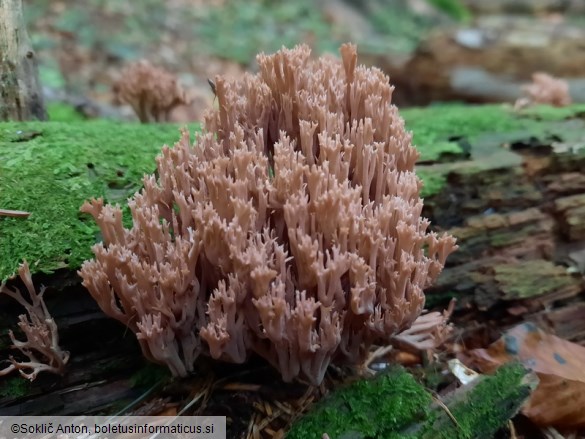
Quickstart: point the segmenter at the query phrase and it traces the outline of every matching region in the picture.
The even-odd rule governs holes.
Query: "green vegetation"
[[[428,425],[424,432],[419,437],[426,439],[491,439],[500,428],[504,427],[506,422],[517,413],[536,386],[538,382],[537,378],[531,374],[519,363],[509,363],[500,367],[494,375],[485,377],[476,384],[471,382],[469,389],[463,388],[444,401],[456,423],[447,415],[443,409],[433,411],[437,416],[434,421]]]
[[[130,379],[132,387],[145,388],[149,388],[155,385],[168,381],[171,377],[169,369],[167,367],[151,363],[146,363],[143,367],[139,369],[132,375]]]
[[[493,268],[496,280],[505,300],[516,300],[527,299],[570,289],[579,289],[580,280],[570,275],[564,267],[555,265],[549,261],[541,260],[535,260],[531,261],[523,261],[517,264],[506,264],[494,265]]]
[[[293,426],[286,439],[317,438],[326,433],[333,439],[349,438],[360,439],[390,439],[394,438],[451,439],[491,438],[512,417],[516,414],[535,386],[535,378],[519,363],[511,363],[501,367],[494,376],[485,376],[443,398],[444,405],[435,403],[436,399],[401,368],[394,368],[370,380],[361,380],[333,392]]]
[[[11,377],[3,378],[0,382],[0,398],[16,398],[27,395],[29,393],[31,386],[31,382],[25,379],[20,376],[13,376]]]
[[[56,102],[57,103],[49,103],[47,106],[47,111],[50,121],[57,122],[76,122],[85,120],[85,117],[83,115],[76,111],[74,107],[70,105]]]
[[[442,190],[445,185],[447,181],[447,172],[435,171],[426,167],[417,167],[416,172],[423,182],[423,186],[420,192],[420,197],[424,199],[438,193]]]
[[[202,16],[197,19],[198,23],[194,28],[198,39],[203,43],[201,48],[210,54],[222,58],[234,60],[242,64],[252,63],[259,50],[269,53],[279,50],[282,46],[291,47],[302,42],[310,42],[318,53],[326,51],[337,53],[340,41],[333,37],[334,31],[323,15],[311,0],[304,0],[293,2],[271,2],[257,1],[227,1],[224,6],[208,8],[201,12]]]
[[[413,132],[413,141],[421,154],[417,171],[425,184],[422,191],[422,197],[429,197],[441,191],[450,172],[471,173],[510,166],[518,166],[521,162],[521,155],[503,146],[516,143],[528,145],[550,145],[555,141],[578,142],[585,124],[581,118],[585,112],[585,105],[581,104],[562,108],[538,106],[515,113],[511,107],[503,105],[486,105],[476,106],[453,104],[431,106],[427,108],[403,109],[401,113],[405,120],[407,129]]]
[[[532,128],[536,125],[535,120],[517,117],[512,110],[500,105],[485,105],[479,106],[457,105],[438,105],[425,108],[406,109],[400,112],[405,119],[407,128],[414,133],[413,141],[421,150],[421,161],[439,161],[443,153],[456,154],[463,159],[465,152],[460,146],[455,148],[457,144],[455,139],[465,139],[472,143],[483,133],[500,133]]]
[[[468,8],[464,5],[462,1],[458,0],[428,0],[429,3],[433,5],[438,9],[444,12],[452,18],[458,21],[467,21],[471,19],[471,13]]]
[[[463,159],[466,152],[459,144],[462,139],[466,140],[471,148],[481,136],[486,134],[499,135],[508,133],[519,139],[550,135],[564,135],[553,122],[558,122],[585,114],[585,103],[561,108],[546,106],[538,106],[515,113],[512,108],[504,105],[464,105],[447,104],[433,106],[426,108],[401,109],[401,115],[405,118],[407,128],[414,133],[413,141],[419,148],[421,152],[421,161],[440,161],[443,154],[457,155]]]
[[[538,120],[553,121],[558,121],[567,119],[573,117],[581,117],[585,116],[585,104],[575,104],[567,107],[555,107],[547,105],[538,105],[525,108],[519,111],[519,113],[522,117],[531,118]]]
[[[98,238],[98,229],[91,218],[78,212],[85,199],[103,196],[107,201],[124,203],[125,199],[141,188],[142,175],[155,171],[154,159],[163,144],[172,144],[179,139],[179,128],[174,125],[153,125],[121,124],[109,122],[49,123],[29,123],[0,123],[0,205],[3,209],[20,210],[32,213],[28,219],[1,217],[0,222],[2,250],[0,254],[0,280],[10,276],[24,259],[28,261],[33,272],[51,272],[60,268],[78,269],[82,261],[92,256],[91,247]]]
[[[243,1],[229,0],[223,6],[201,10],[194,26],[197,39],[203,43],[202,48],[208,53],[222,58],[234,60],[242,64],[249,64],[258,51],[273,52],[284,46],[291,47],[302,42],[309,43],[317,53],[328,52],[337,53],[340,44],[350,39],[357,43],[362,53],[386,53],[390,50],[405,52],[413,50],[433,24],[430,19],[415,14],[397,3],[372,1],[365,4],[348,1],[346,14],[350,11],[367,24],[357,34],[364,33],[358,40],[345,30],[342,23],[337,23],[328,16],[330,12],[321,9],[311,0],[302,0],[294,2],[270,2],[266,0]],[[438,1],[445,4],[438,7],[451,15],[462,15],[462,9],[454,7],[456,0]]]
[[[191,59],[202,53],[248,65],[253,62],[257,52],[274,52],[284,45],[290,47],[300,43],[308,43],[318,54],[337,51],[340,44],[349,40],[358,44],[362,53],[386,54],[390,51],[411,52],[436,23],[437,18],[415,13],[401,2],[340,0],[341,9],[335,3],[328,5],[307,0],[291,2],[277,2],[266,0],[227,0],[216,6],[212,4],[195,6],[188,2],[165,3],[158,0],[144,0],[131,6],[117,0],[87,0],[82,8],[75,7],[73,0],[63,0],[61,8],[48,0],[38,0],[27,5],[25,13],[33,45],[39,51],[53,51],[64,43],[54,35],[73,36],[77,48],[124,62],[135,60],[143,56],[152,56],[171,40],[177,44],[173,49],[179,58]],[[41,81],[47,86],[54,88],[72,87],[79,90],[85,79],[63,69],[56,59],[45,57],[40,68]],[[464,20],[469,14],[458,0],[426,0],[456,20]],[[348,30],[348,23],[356,23],[357,29]],[[332,14],[336,7],[340,12]]]
[[[369,2],[369,11],[366,11],[366,15],[374,30],[377,34],[376,35],[358,42],[359,52],[382,54],[387,54],[388,49],[397,52],[402,52],[406,53],[414,51],[418,45],[425,37],[427,33],[433,26],[433,20],[428,17],[414,14],[407,9],[400,6],[398,2]]]
[[[295,425],[287,435],[287,439],[317,438],[326,432],[332,439],[340,437],[369,438],[397,438],[404,437],[399,433],[418,419],[426,417],[432,400],[431,395],[420,386],[411,375],[400,368],[395,368],[371,380],[360,380],[336,391],[321,402]]]

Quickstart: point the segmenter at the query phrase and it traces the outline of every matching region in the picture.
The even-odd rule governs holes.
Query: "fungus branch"
[[[43,298],[45,289],[43,286],[38,294],[35,289],[27,261],[19,266],[19,275],[29,293],[30,303],[17,288],[11,289],[7,287],[5,282],[0,285],[0,294],[4,294],[12,298],[24,307],[28,315],[24,314],[19,316],[19,327],[26,337],[24,341],[17,340],[13,332],[9,330],[9,335],[14,347],[27,357],[29,361],[18,361],[11,355],[8,360],[11,364],[0,371],[0,376],[6,375],[16,370],[24,377],[32,381],[37,377],[38,373],[44,371],[62,375],[69,358],[69,352],[63,351],[59,345],[58,328],[48,311]]]

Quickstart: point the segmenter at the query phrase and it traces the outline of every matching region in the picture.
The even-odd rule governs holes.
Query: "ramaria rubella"
[[[571,104],[572,102],[569,90],[569,85],[565,80],[554,77],[546,73],[540,72],[532,74],[532,83],[526,85],[522,87],[523,96],[515,102],[515,108],[523,108],[531,105],[542,104],[558,107],[563,107]]]
[[[272,363],[287,381],[299,376],[320,384],[331,361],[357,363],[364,358],[371,344],[386,344],[396,334],[410,327],[424,307],[423,289],[436,280],[448,255],[456,248],[454,238],[427,232],[429,221],[421,217],[420,181],[413,171],[418,154],[391,98],[393,88],[381,70],[356,65],[357,55],[353,44],[341,47],[342,63],[330,57],[312,60],[306,45],[258,57],[259,73],[231,83],[216,77],[218,109],[208,112],[203,132],[192,146],[186,132],[173,148],[165,147],[157,161],[158,176],[146,176],[143,190],[129,201],[133,224],[128,230],[123,226],[121,209],[93,199],[81,208],[94,216],[105,240],[94,247],[95,259],[84,263],[80,273],[86,286],[105,312],[134,330],[147,358],[167,365],[175,375],[187,375],[200,352],[230,362],[243,362],[254,351]]]
[[[19,303],[25,308],[28,315],[24,314],[20,315],[18,326],[27,339],[23,341],[17,339],[12,331],[9,331],[9,336],[13,344],[12,347],[28,358],[28,361],[20,361],[11,356],[9,359],[10,365],[0,370],[0,376],[6,375],[14,371],[18,371],[20,375],[32,381],[36,379],[39,372],[49,372],[62,375],[65,371],[65,367],[69,359],[69,352],[62,350],[59,344],[58,329],[45,304],[43,297],[45,290],[43,286],[38,294],[33,284],[28,264],[26,260],[19,268],[19,275],[28,292],[29,299],[25,298],[20,290],[16,288],[11,289],[4,283],[0,284],[0,294],[5,294]]]
[[[117,100],[130,105],[142,123],[159,122],[169,122],[173,110],[177,107],[188,103],[185,90],[180,85],[177,78],[172,74],[160,68],[154,66],[146,60],[141,60],[126,67],[122,72],[121,77],[114,86],[114,90]]]

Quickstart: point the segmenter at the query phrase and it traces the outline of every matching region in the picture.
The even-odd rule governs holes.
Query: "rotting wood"
[[[569,307],[565,307],[553,310],[548,310],[542,311],[530,317],[530,320],[546,331],[554,334],[561,338],[581,344],[585,344],[585,303],[582,302]]]
[[[585,239],[585,193],[561,198],[555,201],[555,210],[559,216],[559,224],[561,231],[566,239],[570,241],[577,241]]]
[[[581,296],[585,288],[585,177],[582,172],[585,167],[585,155],[577,133],[575,143],[545,148],[538,142],[524,145],[520,142],[513,147],[522,158],[522,166],[507,166],[504,162],[497,168],[482,169],[479,162],[476,171],[456,167],[447,175],[447,183],[441,192],[425,201],[425,210],[436,228],[448,231],[458,238],[460,249],[449,258],[448,265],[436,283],[427,292],[427,304],[431,307],[445,307],[452,296],[458,299],[457,314],[454,318],[463,344],[469,346],[479,344],[472,338],[496,336],[491,329],[496,321],[500,330],[526,320],[533,321],[567,339],[585,343],[582,326],[578,324],[560,324],[564,317],[577,319],[583,313]]]

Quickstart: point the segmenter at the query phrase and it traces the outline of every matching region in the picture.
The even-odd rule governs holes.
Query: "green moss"
[[[521,110],[517,113],[522,117],[531,118],[539,120],[554,121],[564,120],[573,117],[581,117],[585,116],[585,104],[575,104],[573,105],[559,108],[548,105],[540,105],[528,107]]]
[[[518,363],[511,363],[501,367],[493,376],[481,376],[476,382],[460,388],[443,398],[444,404],[440,404],[409,374],[397,366],[371,380],[362,380],[336,391],[320,402],[294,425],[287,435],[287,439],[322,437],[325,432],[333,439],[389,439],[393,438],[452,439],[491,438],[509,419],[515,415],[536,385],[535,377]],[[427,372],[427,384],[441,382],[441,372],[437,370]]]
[[[454,139],[465,139],[471,141],[481,134],[487,132],[498,132],[511,131],[518,128],[519,123],[513,113],[500,105],[469,106],[461,105],[438,105],[426,108],[405,109],[400,112],[406,122],[406,127],[414,133],[413,141],[421,153],[420,161],[432,161],[442,153],[441,149]],[[462,157],[464,152],[461,148],[460,153]]]
[[[130,379],[132,387],[149,388],[156,384],[169,380],[171,376],[168,368],[157,364],[147,363],[133,374]]]
[[[413,132],[413,142],[421,153],[420,161],[436,161],[443,153],[454,154],[459,152],[461,160],[465,158],[465,154],[473,154],[473,143],[482,135],[490,134],[494,135],[515,134],[515,136],[505,136],[511,139],[519,137],[536,136],[548,133],[546,129],[547,125],[540,122],[553,122],[577,117],[585,111],[585,105],[576,105],[560,108],[541,106],[515,113],[511,108],[501,105],[482,105],[478,106],[464,105],[437,105],[426,108],[402,109],[401,114],[405,120],[407,129]],[[469,145],[470,151],[457,150],[453,143],[464,138]]]
[[[513,144],[524,144],[528,147],[532,146],[549,145],[560,139],[571,144],[580,142],[585,122],[579,118],[585,113],[585,105],[577,105],[561,108],[540,106],[516,112],[511,107],[502,105],[487,105],[475,106],[455,104],[446,104],[422,108],[405,109],[400,111],[405,120],[407,129],[413,132],[413,142],[421,154],[417,171],[425,184],[423,188],[423,197],[429,197],[438,193],[443,189],[448,174],[453,171],[462,174],[474,174],[481,171],[517,166],[522,160],[519,154],[501,146]]]
[[[505,247],[520,243],[530,238],[536,234],[541,232],[538,226],[524,226],[523,228],[516,230],[507,228],[499,232],[492,232],[489,236],[489,246],[491,247],[498,248]]]
[[[233,60],[246,65],[253,61],[259,50],[268,53],[277,51],[281,46],[292,47],[302,41],[313,40],[317,54],[326,51],[337,53],[340,42],[334,39],[336,33],[324,15],[308,0],[302,0],[294,2],[267,2],[263,0],[242,1],[230,0],[219,6],[199,9],[197,16],[193,17],[195,25],[192,27],[202,48],[215,56]]]
[[[484,439],[489,439],[513,416],[517,413],[521,406],[536,385],[533,375],[527,375],[527,371],[520,363],[508,363],[499,368],[493,376],[484,377],[477,385],[473,386],[467,391],[454,396],[453,400],[446,399],[446,403],[452,416],[457,420],[457,425],[444,412],[438,411],[441,415],[420,437],[431,439]]]
[[[457,0],[426,0],[431,4],[451,17],[456,20],[465,22],[471,19],[471,13],[467,7],[461,1]]]
[[[526,239],[524,236],[519,236],[515,234],[507,233],[509,232],[503,231],[505,232],[493,234],[489,236],[489,242],[491,247],[498,248],[510,246],[510,245],[522,242]]]
[[[579,280],[571,276],[564,267],[557,266],[548,261],[540,260],[524,261],[517,264],[511,264],[495,265],[493,268],[496,280],[505,300],[525,299],[552,293],[573,287],[578,289]]]
[[[368,2],[364,5],[357,0],[353,0],[353,6],[362,11],[365,18],[369,21],[374,32],[368,32],[366,36],[357,41],[359,53],[369,53],[388,54],[388,51],[399,53],[412,53],[437,22],[430,16],[416,13],[402,2]]]
[[[14,377],[4,378],[0,383],[0,398],[18,398],[27,395],[31,387],[31,383],[27,380],[20,376],[12,376]]]
[[[319,403],[313,410],[294,425],[286,437],[290,439],[316,438],[327,432],[331,438],[349,437],[356,438],[392,438],[407,437],[399,433],[418,419],[425,416],[425,411],[431,401],[431,395],[418,384],[411,375],[400,368],[396,368],[371,380],[361,380],[337,391]]]
[[[54,102],[47,105],[47,111],[50,121],[55,122],[76,122],[85,120],[85,117],[77,111],[75,109],[73,106],[64,103],[58,102]]]
[[[122,202],[140,188],[143,175],[155,171],[154,158],[165,143],[172,144],[179,139],[178,127],[173,125],[154,125],[122,124],[98,121],[74,123],[0,123],[0,206],[5,209],[29,211],[29,219],[0,217],[2,236],[0,258],[0,279],[4,279],[14,272],[24,258],[28,261],[33,272],[51,272],[60,268],[78,269],[82,261],[92,256],[91,247],[96,241],[99,230],[92,219],[78,212],[85,199],[103,196],[108,202]]]
[[[417,175],[421,178],[423,182],[423,186],[420,194],[421,198],[426,198],[440,192],[445,185],[446,184],[447,176],[446,174],[438,171],[434,171],[431,169],[424,167],[417,167],[416,170]]]
[[[466,152],[461,145],[453,141],[438,140],[436,143],[431,144],[427,143],[421,153],[424,151],[424,155],[421,155],[420,162],[435,162],[437,163],[457,159],[465,158]]]
[[[430,309],[434,309],[440,306],[443,307],[447,305],[452,299],[456,299],[459,303],[459,299],[464,295],[468,295],[465,293],[454,291],[446,291],[446,292],[426,294],[425,299],[425,308]]]

